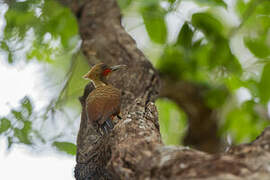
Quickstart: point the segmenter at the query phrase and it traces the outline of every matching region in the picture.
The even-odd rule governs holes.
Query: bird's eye
[[[103,71],[103,75],[106,76],[111,72],[111,69],[106,69]]]

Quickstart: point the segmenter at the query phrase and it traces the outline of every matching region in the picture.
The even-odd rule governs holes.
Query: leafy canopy
[[[219,126],[221,136],[231,135],[236,143],[254,139],[269,123],[269,118],[263,112],[267,112],[267,105],[270,99],[270,42],[270,2],[266,0],[236,0],[235,6],[229,6],[224,0],[195,0],[191,1],[171,0],[117,0],[125,17],[135,14],[141,21],[144,29],[149,39],[148,49],[160,49],[160,55],[148,56],[162,75],[166,76],[176,81],[186,81],[207,87],[202,95],[206,104],[220,114],[221,120]],[[76,135],[70,136],[71,132],[66,129],[74,129],[74,119],[78,119],[79,107],[77,98],[81,93],[86,82],[80,78],[89,68],[78,50],[79,43],[78,26],[75,18],[68,8],[63,7],[55,1],[25,0],[27,1],[9,1],[8,8],[4,15],[5,23],[0,39],[0,52],[6,55],[6,62],[13,66],[20,61],[38,63],[50,68],[46,75],[55,86],[55,95],[41,111],[36,108],[31,97],[26,95],[21,101],[19,107],[13,107],[8,115],[0,118],[0,134],[6,137],[9,149],[15,144],[24,144],[30,146],[52,146],[71,155],[75,154],[76,148],[74,144]],[[177,144],[181,142],[186,124],[186,116],[176,105],[168,100],[158,100],[157,104],[160,114],[160,120],[162,136],[166,144]],[[170,41],[172,34],[171,25],[168,20],[169,16],[173,14],[179,15],[181,8],[186,8],[188,3],[199,9],[191,12],[190,17],[183,18],[176,34]],[[243,102],[238,101],[239,97],[239,91],[244,88],[251,96]],[[235,12],[238,23],[230,23],[224,12],[230,13],[231,11]],[[55,123],[60,121],[58,117],[66,117],[64,125],[59,125],[66,128],[59,129]],[[236,46],[244,46],[250,55],[238,53]],[[48,127],[54,127],[54,133],[48,134]],[[77,118],[70,118],[70,112],[75,112]],[[240,41],[234,42],[235,38],[239,37]],[[181,18],[181,14],[174,18]],[[146,48],[145,53],[150,54]]]

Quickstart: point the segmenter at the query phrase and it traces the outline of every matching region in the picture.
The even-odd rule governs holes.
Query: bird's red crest
[[[103,75],[106,76],[113,70],[109,69],[106,69],[103,71]]]

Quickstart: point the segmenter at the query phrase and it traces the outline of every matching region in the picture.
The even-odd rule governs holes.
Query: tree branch
[[[185,148],[162,145],[159,129],[157,111],[153,102],[157,97],[159,91],[160,83],[159,77],[156,71],[142,53],[137,49],[134,41],[124,30],[120,22],[120,11],[115,0],[103,0],[73,1],[67,0],[66,2],[77,16],[80,29],[81,36],[83,40],[82,49],[90,64],[92,64],[100,60],[110,65],[115,64],[126,64],[129,68],[127,72],[113,76],[109,81],[115,86],[123,90],[122,120],[116,120],[116,125],[112,132],[109,136],[100,137],[86,119],[84,107],[85,98],[93,88],[91,84],[86,86],[84,94],[80,99],[82,106],[81,124],[77,141],[77,150],[75,174],[76,179],[204,179],[265,179],[269,178],[270,174],[269,168],[270,154],[270,128],[266,129],[264,133],[256,140],[250,144],[243,145],[230,149],[227,153],[214,155],[210,155],[202,152]]]
[[[207,106],[204,102],[202,96],[202,92],[206,89],[198,85],[193,84],[189,82],[181,81],[174,81],[167,77],[162,76],[161,79],[162,89],[161,87],[160,97],[165,97],[170,99],[177,103],[179,107],[180,107],[186,112],[188,119],[189,123],[187,134],[184,139],[184,144],[206,152],[214,153],[222,150],[222,145],[221,141],[218,136],[218,126],[217,128],[218,119],[215,111]]]

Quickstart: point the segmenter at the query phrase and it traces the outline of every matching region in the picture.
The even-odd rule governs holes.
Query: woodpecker
[[[107,134],[114,128],[114,124],[112,121],[115,116],[122,118],[119,116],[121,104],[121,91],[118,89],[107,83],[107,77],[113,72],[126,67],[126,65],[117,65],[111,67],[103,63],[100,63],[93,66],[88,73],[83,76],[85,79],[89,79],[93,82],[95,89],[90,93],[86,99],[85,105],[88,122],[93,124],[97,129],[98,132],[102,135],[100,130],[102,130],[103,134]]]

